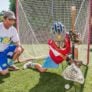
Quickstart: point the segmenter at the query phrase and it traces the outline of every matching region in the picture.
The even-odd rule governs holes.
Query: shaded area
[[[8,74],[4,76],[5,75],[0,75],[0,84],[4,83],[4,79],[7,78],[11,77],[10,76],[10,73],[8,73]]]
[[[28,92],[64,92],[65,91],[64,86],[64,84],[69,83],[70,83],[72,87],[72,82],[64,80],[65,79],[61,78],[63,77],[55,73],[45,72],[47,73],[40,73],[40,77],[39,82],[37,85],[34,85],[36,86],[29,90],[31,91]]]
[[[40,76],[38,84],[34,85],[36,86],[29,90],[31,91],[28,92],[84,92],[84,88],[85,82],[84,84],[80,84],[75,82],[65,80],[63,77],[55,73],[48,72],[44,73],[40,73]],[[84,66],[80,67],[82,68],[83,76],[84,74],[85,80],[86,80],[88,68],[88,66]],[[65,86],[65,84],[69,84],[70,86],[70,88],[68,90],[64,88]]]

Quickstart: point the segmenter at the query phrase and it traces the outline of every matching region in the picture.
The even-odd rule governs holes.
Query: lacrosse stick
[[[74,58],[74,50],[75,46],[74,42],[74,38],[73,36],[72,45],[72,60],[71,58],[72,62],[73,62],[75,62],[71,64],[70,66],[66,67],[67,68],[63,71],[62,76],[67,80],[69,80],[80,83],[81,84],[85,83],[84,82],[84,77],[80,69],[76,64],[76,62],[73,61],[75,61]],[[76,8],[77,7],[73,6],[71,8],[71,12],[72,26],[72,30],[71,30],[73,34],[75,30],[75,26],[74,23],[75,25],[76,12]]]

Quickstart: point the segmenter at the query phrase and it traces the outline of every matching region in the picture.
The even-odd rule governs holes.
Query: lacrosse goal
[[[51,26],[54,21],[61,21],[65,26],[67,31],[70,31],[71,27],[71,12],[70,10],[71,6],[76,6],[77,10],[77,14],[75,23],[76,31],[78,31],[81,35],[82,45],[81,43],[78,47],[79,51],[79,59],[83,61],[86,64],[90,63],[89,62],[89,27],[89,13],[90,15],[89,8],[89,4],[88,0],[16,0],[17,2],[17,18],[18,30],[20,37],[21,42],[23,45],[25,49],[23,56],[24,58],[31,57],[41,57],[43,58],[48,55],[49,47],[48,49],[47,41],[49,37],[50,39],[50,32]]]

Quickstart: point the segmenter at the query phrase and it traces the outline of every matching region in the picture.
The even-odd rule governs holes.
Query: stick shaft
[[[75,25],[76,13],[76,6],[72,6],[71,9],[71,18],[72,28],[71,29],[73,33],[75,30]],[[76,58],[73,56],[75,56],[74,53],[75,55],[74,48],[75,50],[75,45],[73,41],[72,44],[72,59]]]
[[[77,7],[73,6],[71,8],[71,16],[72,28],[73,33],[75,30],[75,25],[76,13],[76,8]]]

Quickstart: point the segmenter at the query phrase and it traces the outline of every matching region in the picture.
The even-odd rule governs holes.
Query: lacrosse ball
[[[69,89],[70,87],[70,85],[69,84],[65,84],[65,89]]]

